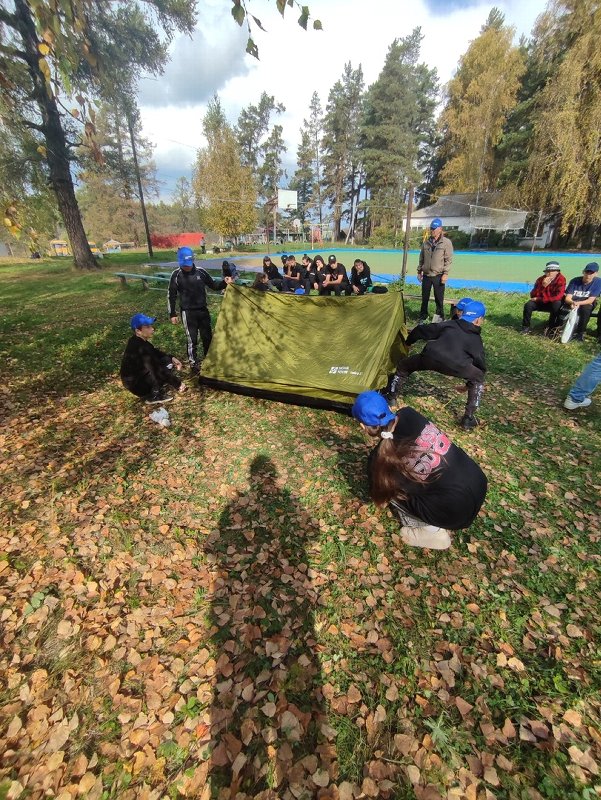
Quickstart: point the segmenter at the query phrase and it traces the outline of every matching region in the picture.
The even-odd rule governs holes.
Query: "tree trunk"
[[[39,66],[38,41],[30,9],[25,0],[14,0],[19,33],[27,56],[27,66],[33,81],[35,97],[42,118],[41,129],[46,141],[46,158],[50,172],[50,184],[56,196],[59,209],[68,235],[75,264],[80,269],[97,269],[98,264],[91,251],[87,239],[76,198],[70,168],[69,151],[56,102],[48,87]]]

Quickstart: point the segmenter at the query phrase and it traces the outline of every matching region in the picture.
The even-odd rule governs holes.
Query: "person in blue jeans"
[[[590,396],[601,381],[601,352],[588,363],[571,388],[564,402],[564,408],[572,410],[589,406],[592,402]]]

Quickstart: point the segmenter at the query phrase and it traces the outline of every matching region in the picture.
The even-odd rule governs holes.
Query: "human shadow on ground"
[[[267,456],[257,455],[250,466],[248,490],[239,491],[220,516],[219,528],[207,540],[206,553],[214,572],[210,604],[211,637],[216,661],[210,719],[213,748],[208,776],[213,790],[229,787],[229,798],[242,791],[246,796],[281,797],[291,788],[295,797],[312,797],[335,776],[335,749],[321,731],[326,720],[321,686],[322,682],[314,625],[319,589],[308,563],[313,536],[318,528],[279,479],[274,464]]]

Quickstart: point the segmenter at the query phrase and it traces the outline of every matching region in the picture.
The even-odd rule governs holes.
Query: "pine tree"
[[[277,191],[281,178],[285,175],[282,165],[282,156],[286,149],[283,137],[283,127],[275,124],[269,136],[261,146],[260,150],[262,162],[258,169],[258,177],[260,189],[260,193],[263,198],[270,199],[277,195]]]
[[[394,40],[389,48],[383,68],[377,80],[367,91],[361,133],[367,185],[371,198],[370,204],[372,223],[384,226],[399,228],[406,193],[410,182],[415,184],[421,180],[430,154],[435,133],[434,114],[438,88],[436,71],[419,62],[422,33],[417,27],[409,36]]]
[[[297,151],[297,167],[290,183],[290,188],[298,192],[298,209],[295,215],[304,223],[309,218],[310,210],[313,205],[313,193],[315,185],[314,158],[314,148],[311,133],[305,125],[301,132],[301,139]]]
[[[323,126],[324,133],[322,142],[323,188],[323,198],[329,201],[332,208],[335,239],[340,238],[342,218],[345,210],[346,190],[349,178],[359,160],[359,122],[362,104],[364,82],[362,69],[360,65],[355,70],[349,61],[345,65],[342,77],[330,90]]]
[[[520,81],[524,71],[524,58],[521,50],[513,45],[514,29],[504,24],[504,16],[494,7],[479,35],[472,43],[460,60],[456,75],[449,83],[447,91],[448,100],[439,120],[444,137],[442,148],[446,161],[440,175],[444,192],[473,192],[488,191],[496,188],[498,166],[495,160],[495,148],[501,139],[506,119],[516,104]]]
[[[237,125],[235,131],[239,146],[243,165],[250,167],[254,175],[258,173],[264,146],[264,138],[268,131],[272,115],[281,113],[285,111],[284,105],[276,102],[274,97],[263,91],[257,105],[250,104],[240,112]]]
[[[321,226],[323,221],[322,184],[322,175],[323,171],[322,162],[323,113],[323,111],[318,92],[313,92],[310,103],[309,110],[309,119],[303,122],[304,129],[308,131],[310,137],[312,152],[312,166],[314,178],[314,183],[312,189],[312,194],[317,212],[318,220]]]

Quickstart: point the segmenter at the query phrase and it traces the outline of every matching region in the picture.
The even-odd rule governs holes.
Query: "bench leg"
[[[149,289],[149,285],[147,280],[142,280],[143,288],[144,290],[148,290]]]
[[[124,276],[120,276],[120,283],[122,287],[125,287],[126,285],[126,279]]]

